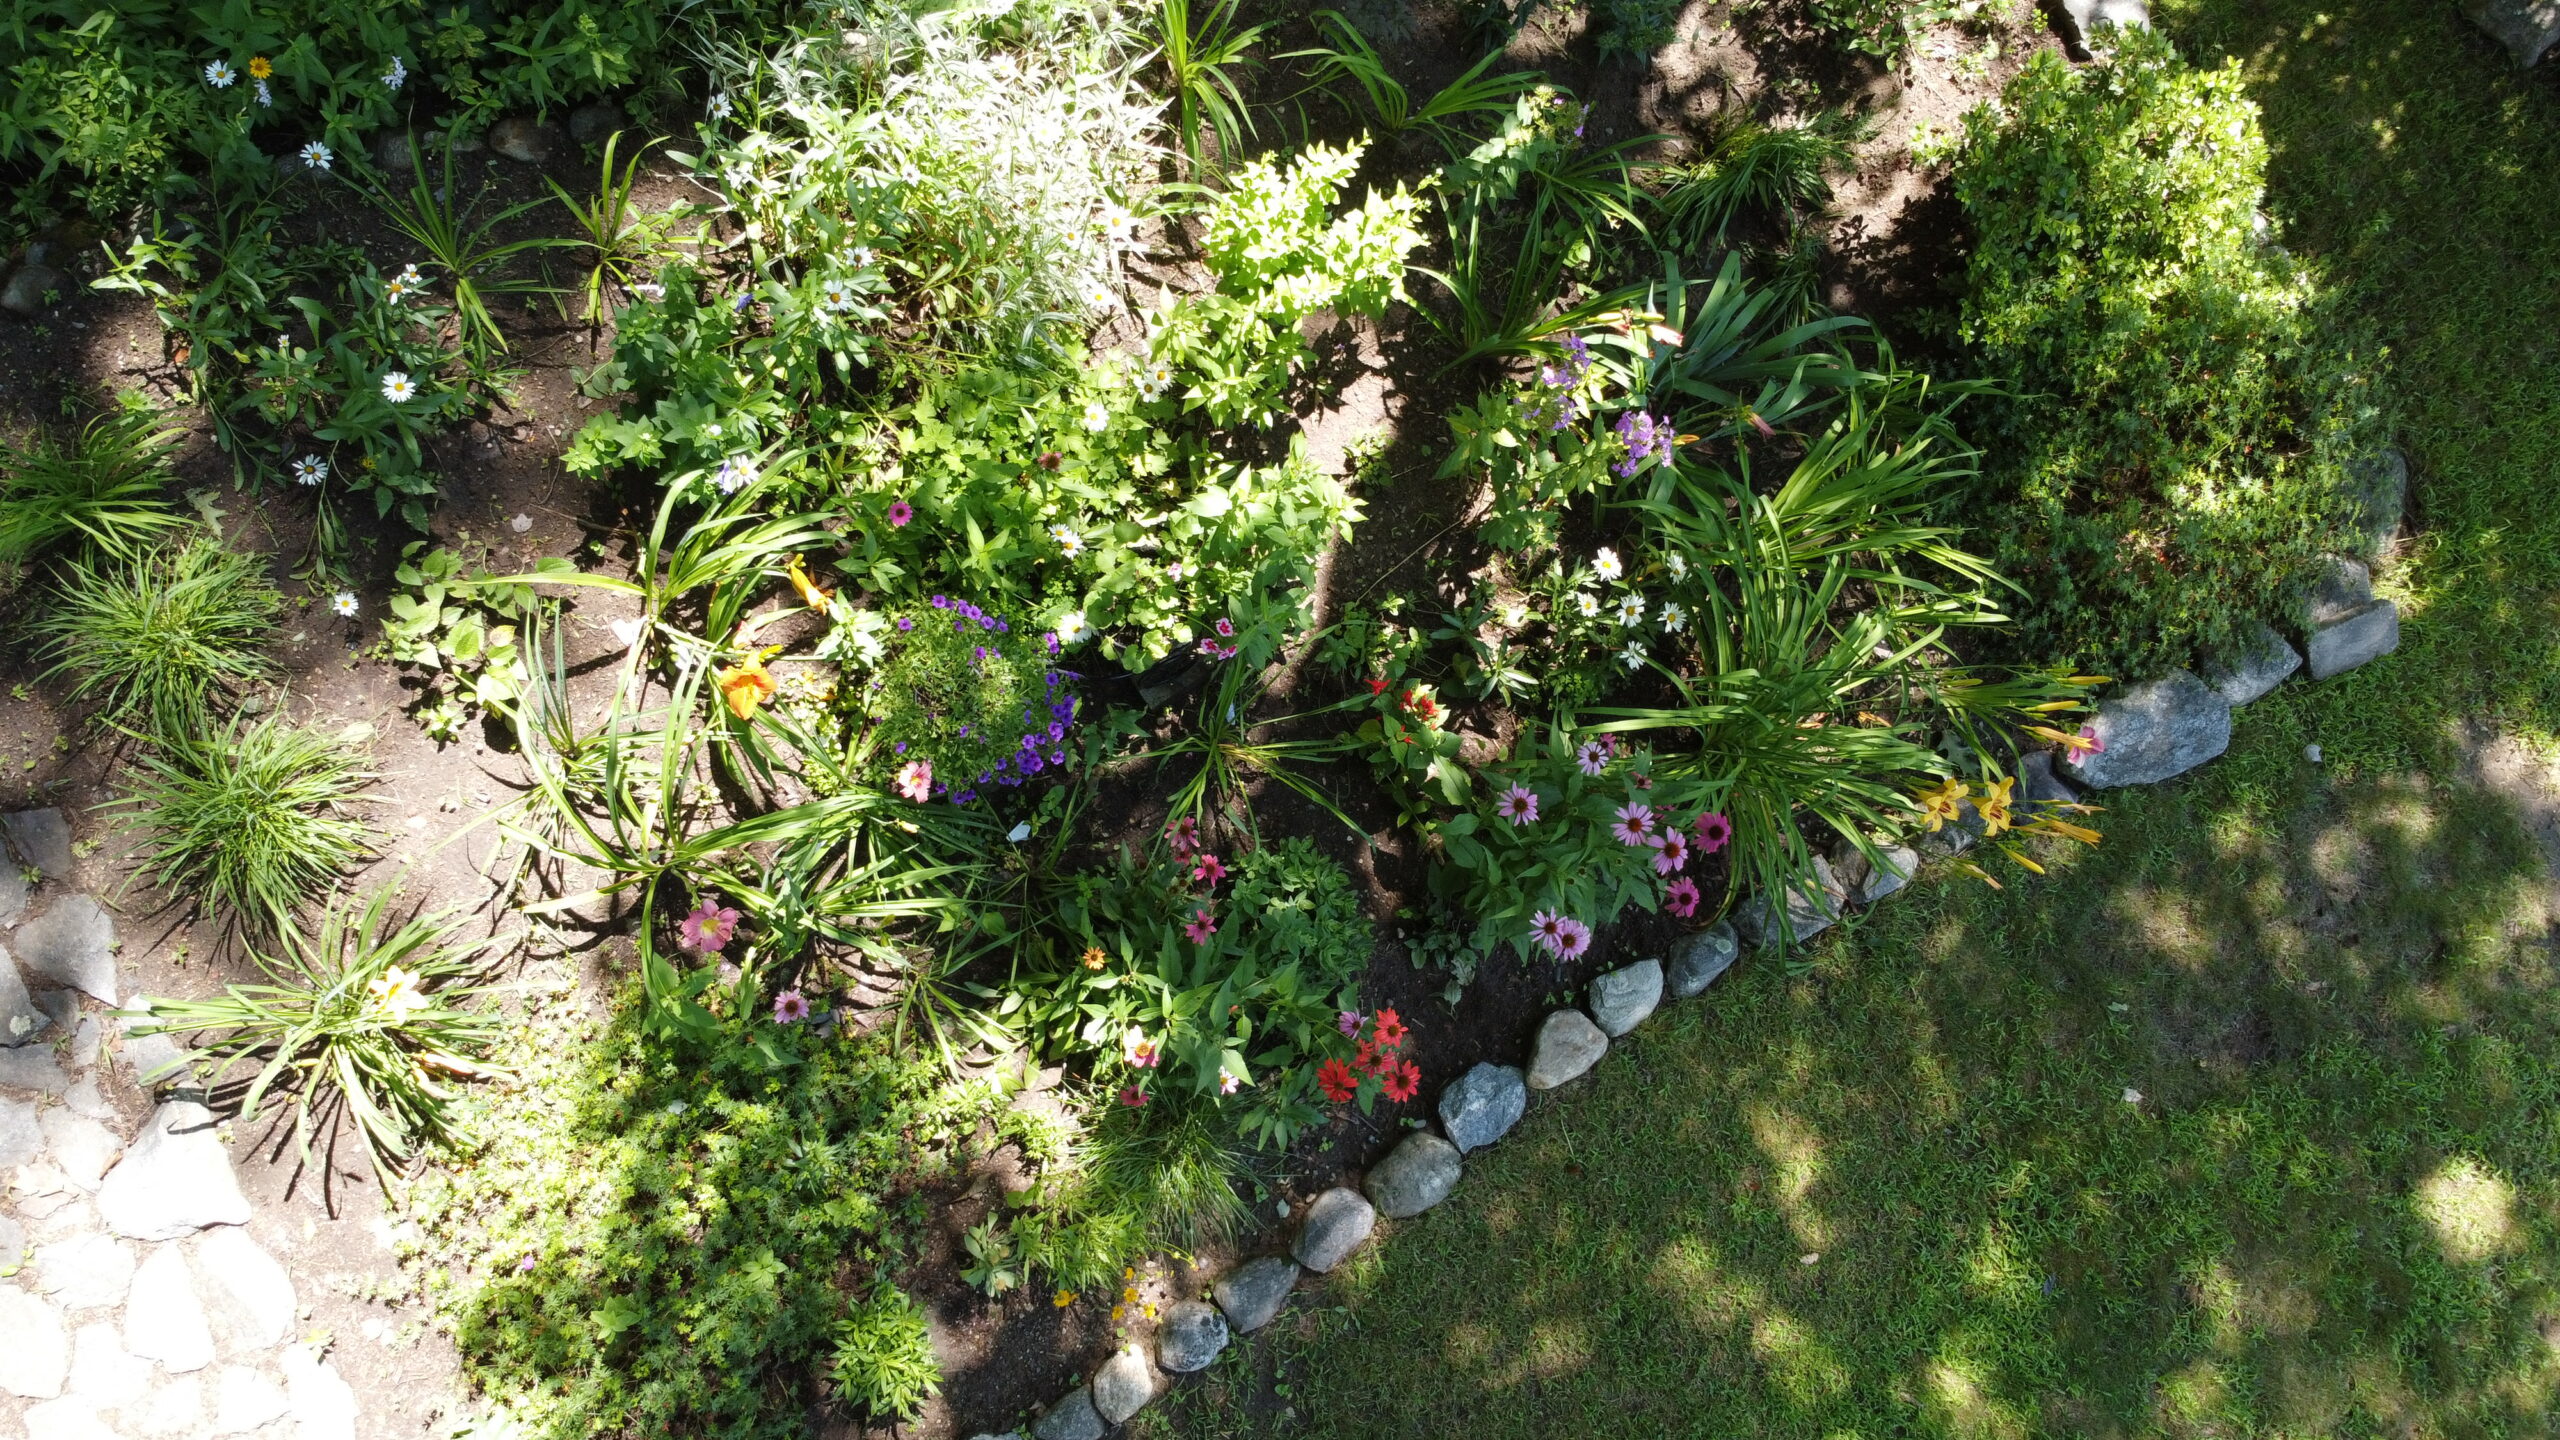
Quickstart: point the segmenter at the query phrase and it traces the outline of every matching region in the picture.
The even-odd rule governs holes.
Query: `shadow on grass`
[[[1474,1158],[1458,1198],[1394,1233],[1140,1427],[1152,1436],[1460,1436],[2539,1434],[2560,1381],[2560,1172],[2548,1139],[2560,1078],[2541,1062],[2560,1040],[2549,929],[2551,892],[2530,836],[2501,799],[2413,782],[2337,784],[2265,743],[2216,772],[2117,801],[2103,846],[1999,893],[1952,874],[1923,884],[1822,948],[1809,975],[1747,962],[1701,1002],[1667,1012],[1493,1151]]]

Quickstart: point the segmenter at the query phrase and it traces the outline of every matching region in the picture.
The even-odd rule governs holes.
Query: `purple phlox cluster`
[[[1622,478],[1632,477],[1648,459],[1667,463],[1671,457],[1674,437],[1671,426],[1642,411],[1628,411],[1620,414],[1613,428],[1628,449],[1626,457],[1612,466],[1613,473]]]
[[[975,622],[981,631],[1003,634],[1010,633],[1009,623],[999,618],[991,616],[974,604],[951,597],[935,595],[931,603],[936,607],[954,612],[954,630],[965,632],[971,622]],[[982,646],[978,653],[981,658],[987,653]]]
[[[1591,360],[1587,343],[1578,335],[1568,335],[1562,343],[1565,353],[1560,362],[1540,366],[1536,386],[1520,400],[1524,419],[1553,431],[1561,431],[1581,417],[1580,402],[1572,392],[1578,388],[1590,370]]]

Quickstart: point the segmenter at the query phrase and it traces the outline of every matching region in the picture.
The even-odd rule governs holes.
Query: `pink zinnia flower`
[[[811,1010],[809,1002],[800,990],[794,988],[781,991],[775,997],[773,1007],[774,1020],[778,1024],[796,1024],[806,1020]]]
[[[1700,902],[1700,893],[1692,880],[1684,876],[1671,882],[1664,890],[1665,908],[1673,915],[1684,918],[1693,916]]]
[[[1498,798],[1496,806],[1497,813],[1515,827],[1534,822],[1538,818],[1539,800],[1535,792],[1523,785],[1515,783]]]
[[[1732,837],[1732,826],[1728,818],[1718,812],[1704,812],[1693,822],[1692,830],[1701,853],[1712,854],[1721,849]]]
[[[1192,880],[1214,886],[1219,883],[1229,871],[1215,854],[1204,852],[1196,859],[1192,872]]]
[[[1125,1107],[1136,1108],[1145,1106],[1149,1099],[1147,1093],[1137,1085],[1133,1084],[1124,1088],[1118,1095],[1119,1103]]]
[[[911,521],[914,513],[910,504],[904,498],[893,502],[887,512],[887,519],[893,527],[903,527]]]
[[[1205,943],[1217,930],[1211,911],[1207,908],[1197,908],[1192,919],[1183,926],[1185,935],[1195,943]]]
[[[1596,777],[1603,773],[1610,757],[1608,747],[1598,740],[1591,740],[1580,746],[1576,754],[1576,763],[1585,776]]]
[[[1159,1064],[1161,1056],[1158,1046],[1139,1029],[1133,1026],[1124,1034],[1124,1061],[1135,1068],[1153,1068]]]
[[[717,955],[737,932],[741,913],[733,908],[719,906],[713,899],[705,898],[678,926],[681,947],[696,954]]]
[[[1643,846],[1653,844],[1656,838],[1653,815],[1649,807],[1637,802],[1631,802],[1618,808],[1611,832],[1621,843],[1630,846]]]
[[[1656,848],[1654,867],[1659,875],[1669,875],[1681,870],[1685,865],[1689,853],[1687,840],[1675,830],[1665,832],[1653,842]]]
[[[1185,816],[1170,823],[1166,828],[1165,833],[1168,844],[1176,859],[1187,859],[1200,850],[1197,818]]]
[[[895,788],[897,792],[912,802],[921,803],[927,799],[930,793],[933,772],[930,760],[919,759],[908,763],[897,772]]]
[[[1573,922],[1552,912],[1540,911],[1533,915],[1531,923],[1532,939],[1552,954],[1562,956],[1564,937]]]
[[[1557,947],[1558,958],[1568,961],[1580,957],[1587,949],[1592,937],[1592,931],[1588,926],[1577,920],[1566,919],[1561,922],[1563,932]]]

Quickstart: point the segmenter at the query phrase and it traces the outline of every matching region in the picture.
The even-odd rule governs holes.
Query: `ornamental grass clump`
[[[235,722],[213,735],[174,735],[137,759],[130,791],[119,803],[148,834],[140,850],[143,871],[162,888],[265,930],[284,930],[297,909],[366,850],[369,828],[346,812],[369,777],[362,754],[334,737],[269,719],[255,723]]]
[[[55,659],[46,676],[71,676],[70,700],[94,704],[93,719],[101,725],[138,724],[161,736],[202,735],[216,707],[237,687],[265,678],[275,669],[261,648],[272,638],[282,601],[257,558],[228,551],[208,538],[134,560],[94,565],[74,562],[60,576],[58,603],[34,624]]]
[[[940,799],[967,806],[1068,764],[1067,738],[1079,712],[1069,685],[1076,674],[1057,668],[1058,641],[1055,634],[1035,635],[963,598],[935,594],[926,608],[897,617],[888,636],[889,650],[865,699],[874,714],[873,751],[889,771],[892,789],[912,802]]]

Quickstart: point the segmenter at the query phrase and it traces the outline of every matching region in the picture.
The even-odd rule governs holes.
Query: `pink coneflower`
[[[1205,943],[1217,930],[1211,910],[1205,907],[1196,909],[1193,918],[1183,926],[1184,934],[1195,943]]]
[[[719,906],[714,899],[706,898],[678,925],[681,948],[699,954],[716,956],[735,935],[741,918],[738,909]]]
[[[1700,853],[1712,854],[1721,849],[1731,838],[1733,832],[1731,822],[1721,812],[1704,812],[1693,822],[1692,829]]]
[[[1568,918],[1561,922],[1562,934],[1556,948],[1558,959],[1569,961],[1578,958],[1588,949],[1592,936],[1592,930],[1580,921]]]
[[[1149,1100],[1147,1093],[1137,1085],[1131,1084],[1123,1089],[1118,1096],[1119,1103],[1125,1107],[1136,1108],[1145,1106]]]
[[[1692,880],[1684,876],[1674,880],[1664,890],[1665,908],[1673,915],[1684,918],[1693,916],[1700,902],[1700,892]]]
[[[773,1014],[776,1023],[787,1025],[800,1023],[807,1018],[811,1010],[810,1003],[800,990],[794,988],[781,991],[774,997]]]
[[[893,502],[888,509],[886,517],[893,528],[905,526],[912,520],[914,513],[911,505],[904,498]]]
[[[1531,923],[1532,938],[1540,946],[1555,955],[1561,956],[1567,928],[1575,923],[1552,912],[1540,911],[1533,915]]]
[[[1649,807],[1633,801],[1617,809],[1611,832],[1621,843],[1630,846],[1645,846],[1655,843],[1656,837],[1654,817]]]
[[[1686,838],[1675,829],[1665,832],[1653,842],[1656,849],[1654,867],[1659,875],[1669,875],[1681,870],[1689,856],[1689,847]]]
[[[1608,747],[1597,739],[1583,743],[1576,752],[1576,763],[1585,776],[1596,777],[1602,774],[1610,758]]]
[[[1515,783],[1498,798],[1496,805],[1497,813],[1515,827],[1532,823],[1538,818],[1539,800],[1535,792],[1523,785]]]
[[[1169,846],[1176,859],[1186,859],[1198,852],[1201,846],[1198,823],[1195,817],[1186,816],[1172,822],[1166,827],[1165,834]]]
[[[1228,874],[1228,870],[1216,855],[1203,851],[1195,861],[1192,871],[1192,880],[1215,887]]]
[[[1365,1021],[1365,1017],[1358,1010],[1345,1010],[1338,1012],[1337,1029],[1346,1036],[1357,1036]]]

